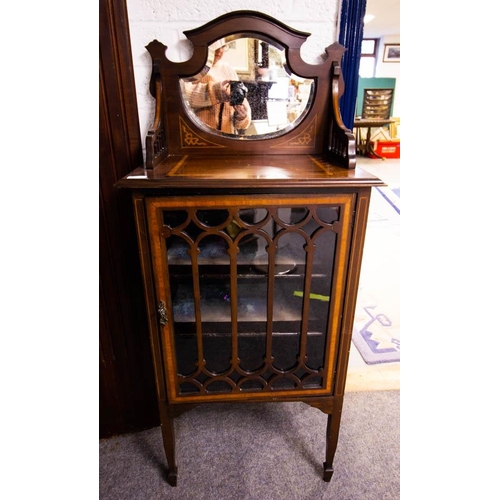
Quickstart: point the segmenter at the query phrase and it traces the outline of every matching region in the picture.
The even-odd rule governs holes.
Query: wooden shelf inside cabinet
[[[238,335],[265,334],[267,330],[268,311],[267,306],[267,283],[257,285],[253,282],[246,282],[238,286],[239,297],[237,302],[238,328]],[[204,287],[199,305],[201,314],[202,330],[202,335],[231,335],[231,310],[230,306],[231,296],[230,287],[212,284]],[[294,286],[279,284],[275,292],[272,315],[273,334],[282,333],[300,334],[302,319],[302,293],[295,293]],[[196,313],[192,287],[179,285],[172,300],[172,311],[175,324],[175,331],[181,333],[196,333]],[[314,328],[314,324],[322,322],[320,318],[310,317],[307,334],[313,333],[320,327]],[[329,304],[323,304],[327,309]]]
[[[238,276],[245,276],[249,279],[265,278],[270,271],[269,266],[269,257],[262,243],[256,240],[258,239],[252,236],[238,246],[239,250],[238,255],[236,272]],[[197,264],[200,274],[204,276],[215,276],[221,278],[230,274],[230,263],[226,244],[220,237],[217,241],[206,239],[200,242],[198,249]],[[189,247],[185,243],[180,245],[178,241],[169,246],[167,253],[170,273],[175,276],[191,276],[192,261],[189,252]],[[280,253],[271,272],[278,276],[295,276],[304,272],[304,263],[299,262],[301,256],[297,250],[293,253],[289,248]]]
[[[344,48],[337,43],[327,47],[322,63],[312,66],[302,60],[299,49],[309,36],[257,11],[238,11],[224,15],[196,29],[184,32],[194,47],[190,60],[180,63],[167,60],[165,46],[156,39],[147,46],[152,65],[150,90],[157,103],[154,124],[146,139],[147,163],[121,179],[116,185],[132,192],[164,443],[168,467],[167,482],[177,485],[173,418],[199,404],[223,402],[305,402],[328,414],[326,451],[323,480],[331,480],[338,435],[371,187],[385,185],[380,179],[356,167],[355,137],[342,123],[338,102],[344,88],[340,64]],[[229,86],[216,79],[221,53],[233,50],[261,58],[235,69]],[[253,82],[267,75],[267,84],[252,85],[252,103],[259,102],[258,120],[268,119],[267,127],[250,127],[252,107],[246,108],[244,87],[235,84],[242,81]],[[255,96],[259,88],[266,88],[266,95]],[[284,87],[273,85],[281,78]]]

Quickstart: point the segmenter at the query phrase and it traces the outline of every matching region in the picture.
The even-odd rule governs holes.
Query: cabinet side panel
[[[340,396],[344,394],[347,372],[352,333],[359,281],[367,222],[371,191],[371,188],[360,189],[357,199],[353,227],[351,249],[346,285],[344,307],[344,313],[342,318],[341,333],[337,366],[337,373],[334,391],[334,396]]]
[[[327,352],[331,353],[332,358],[328,364],[329,368],[327,376],[328,387],[333,393],[335,382],[338,376],[338,371],[334,369],[342,357],[340,349],[331,346],[342,346],[342,329],[343,309],[348,291],[345,289],[346,277],[351,263],[348,259],[352,237],[351,223],[353,215],[354,195],[350,195],[349,200],[343,207],[343,212],[342,216],[344,226],[338,246],[338,251],[336,252],[335,275],[335,279],[332,285],[335,290],[335,298],[331,304],[329,322],[329,342],[327,346]]]

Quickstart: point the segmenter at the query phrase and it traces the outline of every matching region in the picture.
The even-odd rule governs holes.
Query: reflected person
[[[251,123],[251,108],[246,98],[245,88],[235,89],[236,83],[239,79],[238,74],[230,65],[222,60],[224,53],[230,48],[222,40],[211,45],[211,49],[215,50],[213,63],[209,71],[197,80],[184,83],[184,91],[191,108],[199,119],[211,128],[230,134],[244,133]],[[235,93],[238,98],[234,99]]]

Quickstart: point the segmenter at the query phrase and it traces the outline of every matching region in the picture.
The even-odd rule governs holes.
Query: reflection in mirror
[[[184,102],[189,114],[200,126],[213,132],[245,139],[272,137],[283,134],[294,128],[305,116],[311,104],[314,91],[314,81],[292,74],[286,62],[285,51],[263,40],[255,38],[233,37],[218,40],[210,46],[207,62],[203,71],[193,77],[181,79],[180,84]]]

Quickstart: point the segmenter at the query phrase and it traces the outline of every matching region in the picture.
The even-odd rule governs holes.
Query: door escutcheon
[[[160,301],[158,305],[158,313],[160,318],[160,322],[162,325],[166,325],[168,321],[168,320],[165,307],[165,303],[162,301]]]

